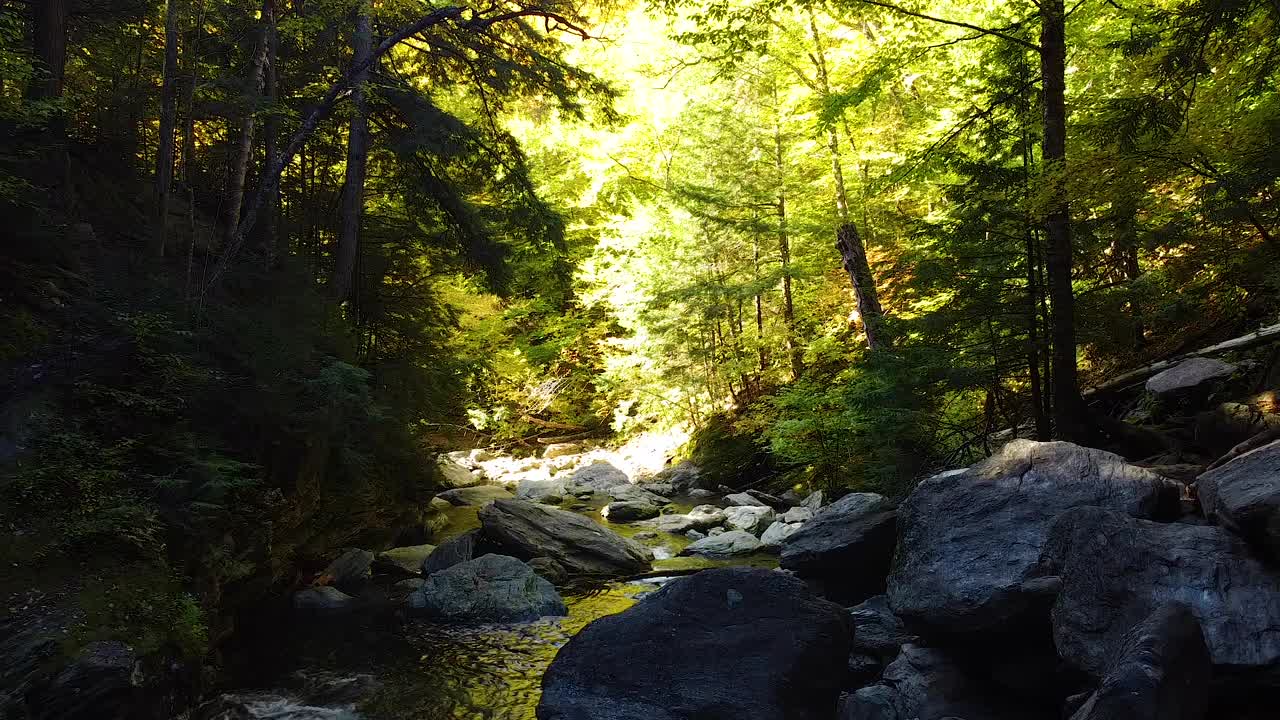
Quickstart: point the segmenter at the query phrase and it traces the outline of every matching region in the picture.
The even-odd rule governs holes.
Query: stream
[[[612,582],[589,588],[561,589],[570,615],[518,625],[463,626],[434,623],[391,612],[358,613],[337,618],[273,618],[262,628],[241,632],[252,637],[245,645],[228,651],[223,660],[235,690],[207,703],[196,716],[201,720],[533,720],[539,698],[541,676],[566,641],[593,620],[625,610],[666,582],[666,578],[629,582]],[[734,565],[777,567],[777,555],[758,553],[721,560],[677,555],[691,541],[683,536],[659,532],[656,538],[643,533],[651,527],[608,523],[599,514],[603,499],[575,511],[653,549],[655,571]],[[475,506],[450,509],[450,524],[435,539],[437,543],[478,526]],[[688,498],[674,498],[674,512],[687,512],[696,503]],[[374,580],[368,593],[386,595],[385,586]]]

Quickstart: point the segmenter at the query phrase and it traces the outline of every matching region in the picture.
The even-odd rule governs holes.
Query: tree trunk
[[[754,299],[756,331],[756,337],[759,365],[758,383],[768,368],[768,356],[764,336],[764,322],[762,293],[759,288],[760,262],[760,239],[758,235],[753,235],[753,278],[756,288]]]
[[[849,275],[855,294],[858,312],[863,324],[869,347],[874,350],[883,346],[880,321],[884,315],[876,295],[864,247],[858,235],[856,227],[851,223],[845,223],[837,231],[837,248],[841,254],[843,267]]]
[[[1140,353],[1145,347],[1145,332],[1142,308],[1135,285],[1141,274],[1138,251],[1137,206],[1135,198],[1126,193],[1116,201],[1117,225],[1116,239],[1112,248],[1113,254],[1119,258],[1121,263],[1121,275],[1126,284],[1127,304],[1132,326],[1132,348],[1135,353]]]
[[[798,379],[803,371],[803,351],[799,344],[792,289],[790,240],[788,230],[787,205],[785,187],[785,167],[780,122],[775,122],[775,166],[778,173],[778,191],[776,205],[778,220],[778,237],[783,289],[783,316],[786,329],[786,341],[793,377]]]
[[[244,100],[247,106],[241,121],[239,138],[233,150],[226,197],[223,208],[222,231],[224,245],[231,245],[239,224],[244,195],[246,178],[252,151],[256,117],[255,110],[262,93],[264,78],[264,69],[269,42],[270,16],[270,1],[264,4],[262,23],[263,27],[251,61]]]
[[[331,283],[331,296],[338,304],[348,299],[354,286],[353,279],[358,249],[360,224],[363,208],[365,173],[367,158],[368,128],[367,111],[364,91],[368,76],[368,60],[372,51],[372,36],[367,6],[362,4],[357,13],[353,38],[353,66],[362,68],[353,79],[352,97],[354,105],[349,134],[340,234],[338,240],[334,273]]]
[[[276,21],[275,0],[266,0],[270,6],[267,60],[265,72],[265,97],[268,103],[273,106],[264,119],[264,161],[259,181],[259,187],[265,182],[268,173],[279,151],[279,117],[275,107],[279,97],[278,80],[278,35]],[[265,216],[261,240],[269,266],[274,265],[281,258],[288,254],[288,239],[279,237],[279,221],[280,205],[279,186],[265,200]]]
[[[883,339],[879,330],[883,314],[873,276],[869,267],[863,242],[849,219],[849,204],[844,178],[837,126],[833,122],[828,128],[828,146],[831,158],[836,195],[836,203],[840,224],[837,230],[837,245],[844,260],[845,269],[850,272],[859,314],[864,326],[868,347],[873,351],[883,346]],[[809,19],[814,51],[811,57],[816,70],[819,88],[824,102],[831,94],[829,78],[825,58],[825,52],[817,26],[815,14],[810,9]]]
[[[162,74],[161,105],[156,171],[156,206],[157,217],[155,242],[158,256],[163,257],[165,253],[170,198],[174,165],[174,148],[176,124],[176,82],[178,55],[178,0],[165,0],[165,51]]]
[[[42,0],[35,4],[33,15],[33,46],[35,61],[33,76],[26,90],[28,101],[43,101],[58,100],[63,96],[68,32],[68,0]],[[69,172],[66,148],[66,120],[62,109],[54,109],[43,129],[41,142],[45,147],[41,148],[42,162],[35,174],[40,184],[47,187],[56,205],[66,209],[69,204]]]
[[[1040,51],[1043,91],[1043,144],[1044,170],[1049,180],[1049,208],[1044,221],[1047,244],[1048,291],[1052,308],[1051,337],[1053,344],[1053,415],[1056,437],[1081,444],[1088,443],[1090,435],[1085,405],[1079,391],[1074,323],[1074,298],[1072,284],[1072,245],[1068,196],[1063,184],[1066,160],[1065,63],[1065,14],[1063,0],[1041,0],[1042,26]]]

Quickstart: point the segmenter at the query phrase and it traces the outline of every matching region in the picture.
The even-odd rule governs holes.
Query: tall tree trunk
[[[358,250],[360,224],[363,208],[365,173],[367,158],[368,128],[367,111],[364,91],[368,76],[367,62],[372,50],[372,36],[367,6],[362,3],[357,11],[353,41],[353,66],[364,68],[353,78],[352,94],[354,106],[349,133],[340,233],[338,241],[334,273],[331,283],[332,298],[340,303],[346,300],[352,292],[354,271]]]
[[[790,241],[788,228],[787,205],[785,186],[785,160],[782,140],[780,120],[776,120],[774,131],[774,155],[775,165],[778,175],[778,191],[776,203],[776,210],[778,218],[778,237],[783,289],[783,316],[786,329],[786,342],[793,378],[799,378],[803,372],[803,350],[799,344],[792,289],[792,275]]]
[[[837,124],[831,123],[827,129],[829,150],[831,157],[837,209],[840,221],[836,234],[838,247],[844,260],[844,264],[852,279],[856,302],[869,348],[875,351],[884,345],[880,329],[883,313],[879,300],[875,282],[866,257],[865,245],[849,218],[849,205],[842,165],[842,160]],[[825,51],[817,25],[815,13],[810,9],[808,14],[814,50],[811,56],[816,72],[820,92],[824,101],[831,96],[830,82],[825,58]]]
[[[233,151],[227,186],[227,195],[223,206],[222,233],[224,245],[230,245],[236,234],[244,198],[246,176],[252,153],[256,117],[255,110],[262,93],[264,78],[264,70],[269,42],[270,18],[270,0],[264,6],[262,29],[250,65],[244,100],[247,106],[240,124],[240,134]]]
[[[1052,308],[1051,338],[1053,342],[1053,417],[1057,437],[1073,442],[1088,443],[1090,428],[1078,384],[1072,279],[1072,245],[1068,196],[1063,185],[1066,161],[1065,59],[1065,13],[1063,0],[1040,0],[1042,26],[1040,51],[1043,93],[1043,145],[1044,169],[1050,180],[1049,210],[1044,221],[1047,246],[1048,291]]]
[[[156,252],[161,258],[165,254],[169,207],[174,165],[174,151],[177,101],[176,84],[179,36],[178,29],[178,0],[165,0],[165,52],[162,71],[161,108],[155,180],[156,184]]]
[[[273,106],[264,119],[264,161],[259,180],[259,186],[266,182],[267,176],[279,152],[279,116],[274,106],[278,101],[279,96],[277,63],[279,41],[276,22],[275,0],[265,0],[270,7],[268,45],[264,84],[264,95],[268,103]],[[265,200],[265,215],[261,238],[269,266],[273,265],[281,258],[288,254],[288,239],[279,237],[280,194],[278,184]]]
[[[874,285],[863,245],[855,227],[852,223],[845,223],[837,231],[837,248],[841,254],[843,267],[849,275],[855,294],[858,312],[866,333],[869,347],[874,350],[883,346],[880,323],[883,313],[874,289]]]
[[[35,3],[33,14],[33,48],[36,62],[32,78],[26,89],[26,96],[29,101],[43,101],[58,100],[63,96],[67,47],[68,21],[68,0],[43,0]],[[66,209],[69,204],[69,172],[66,148],[66,121],[64,112],[60,108],[53,111],[43,129],[41,141],[43,145],[41,166],[36,173],[39,183],[48,187],[56,205]]]
[[[760,239],[757,233],[753,238],[753,278],[756,288],[754,295],[755,318],[756,328],[756,336],[759,364],[759,376],[763,376],[768,367],[768,356],[764,336],[763,300],[759,285],[760,265]],[[757,384],[761,381],[759,377]]]

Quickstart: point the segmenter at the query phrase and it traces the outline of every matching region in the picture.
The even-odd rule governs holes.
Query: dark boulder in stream
[[[570,575],[614,577],[641,573],[651,569],[652,553],[643,546],[623,537],[579,514],[520,500],[498,500],[478,511],[484,536],[507,553],[522,559],[546,557],[556,561]]]
[[[1036,568],[1053,520],[1067,509],[1093,504],[1141,518],[1176,518],[1179,512],[1181,485],[1126,462],[1117,455],[1064,442],[1014,440],[991,457],[966,470],[944,473],[921,482],[899,508],[898,545],[887,589],[891,607],[904,621],[945,633],[977,633],[998,629],[1045,609],[1055,589],[1052,582],[1036,577]]]
[[[852,631],[845,610],[810,593],[803,582],[779,572],[747,568],[726,568],[705,571],[673,581],[623,613],[597,619],[570,640],[561,650],[543,678],[537,717],[541,720],[824,720],[832,717],[845,675]]]
[[[519,560],[508,556],[489,554],[430,575],[420,588],[411,594],[408,601],[411,612],[444,622],[489,623],[529,622],[544,616],[567,616],[566,606],[552,584],[535,573],[533,569]]]
[[[852,493],[818,511],[811,520],[781,543],[781,566],[816,581],[833,597],[852,602],[856,602],[883,591],[896,541],[896,511],[885,497],[873,493]]]

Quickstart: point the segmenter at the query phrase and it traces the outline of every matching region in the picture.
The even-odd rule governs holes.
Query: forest
[[[0,718],[1259,718],[1280,689],[1280,3],[1275,0],[0,0]],[[765,612],[757,631],[799,638],[768,674],[783,689],[700,705],[614,706],[648,694],[590,651],[623,642],[653,597],[716,613],[706,595],[737,582],[806,624],[799,631]],[[506,649],[492,688],[484,642],[405,619],[435,606],[426,588],[462,560],[515,556],[519,567],[479,568],[500,578],[533,570],[568,617],[563,635],[485,641]],[[1209,536],[1151,541],[1143,533],[1196,526],[1227,548],[1213,571],[1157,588],[1109,627],[1131,632],[1123,643],[1080,631],[1097,607],[1072,599],[1085,525],[1148,552],[1122,572],[1117,594],[1166,546],[1209,557]],[[1154,641],[1160,658],[1191,658],[1162,668],[1140,712],[1108,706],[1116,648]],[[946,675],[977,660],[974,633],[1049,666],[1032,686],[994,671],[1000,691]],[[895,621],[897,644],[836,650],[839,677],[827,683],[818,636]],[[974,521],[975,508],[1020,507],[1038,468],[1058,489],[1024,511]],[[361,678],[380,665],[375,690],[315,690],[313,671]],[[306,675],[305,689],[243,700],[251,679]],[[993,556],[1027,564],[996,591],[973,589]],[[1196,581],[1216,576],[1224,594],[1213,611],[1189,598]],[[613,550],[585,560],[581,535],[603,526]],[[371,643],[392,617],[405,624],[393,653]],[[823,521],[858,541],[812,548]],[[576,674],[594,668],[615,681],[608,696]],[[635,579],[669,572],[682,580],[638,591]],[[955,699],[1019,696],[1018,708]],[[821,603],[773,576],[800,576]],[[1257,607],[1249,625],[1222,607]]]

